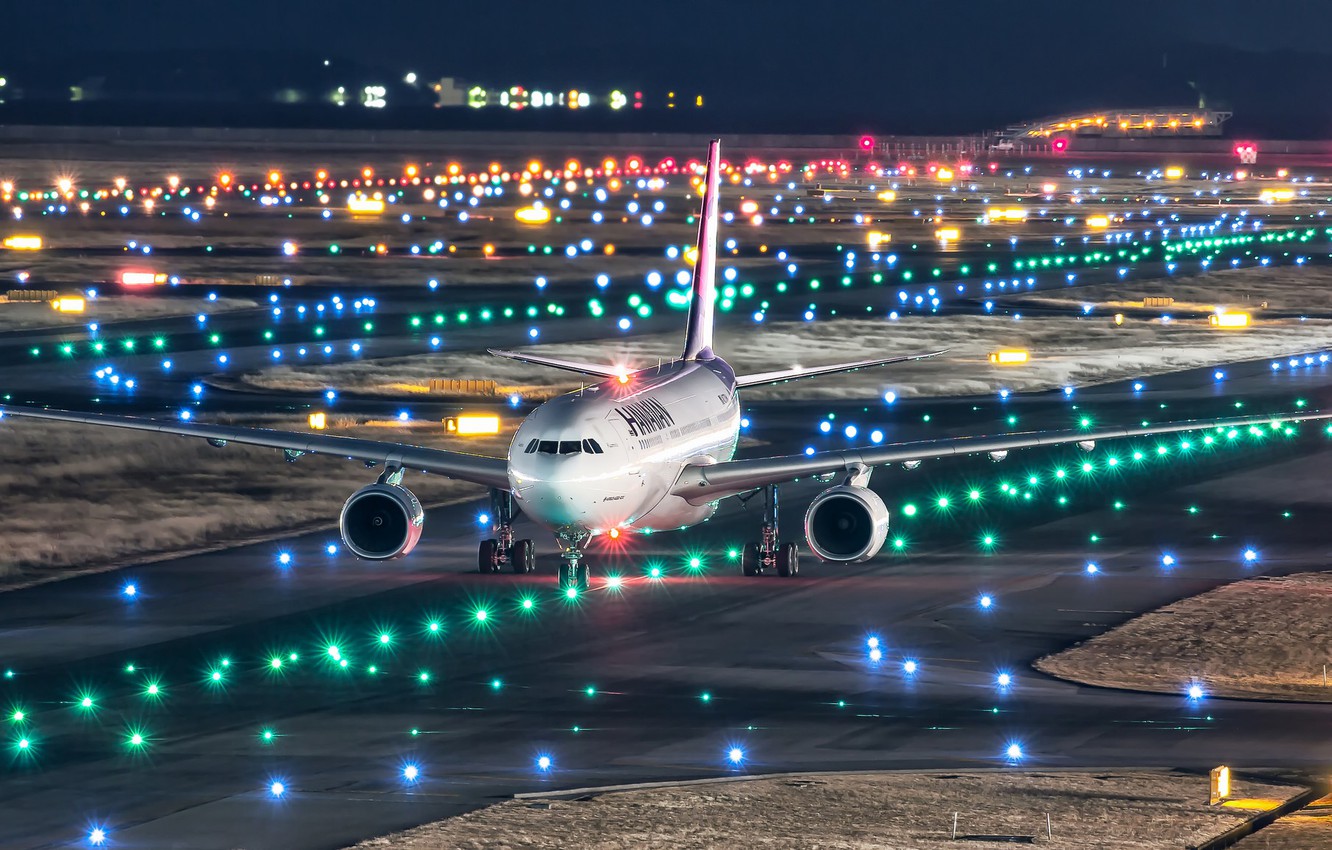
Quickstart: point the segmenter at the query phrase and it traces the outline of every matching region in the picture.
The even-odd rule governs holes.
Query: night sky
[[[316,56],[353,60],[397,74],[413,69],[428,79],[449,75],[497,86],[676,89],[684,94],[705,93],[709,108],[741,113],[878,118],[884,121],[924,115],[941,124],[971,119],[978,130],[997,121],[1030,117],[1076,106],[1178,104],[1197,99],[1187,82],[1195,81],[1213,98],[1256,113],[1286,114],[1307,100],[1319,117],[1330,110],[1322,102],[1332,65],[1326,33],[1332,28],[1332,4],[1309,1],[1174,0],[1102,2],[1032,0],[881,3],[733,2],[535,2],[524,0],[467,3],[415,0],[369,3],[340,0],[237,0],[211,4],[88,0],[25,5],[8,19],[4,63],[76,63],[90,51],[102,63],[107,51],[140,56],[166,48],[195,52],[202,62],[230,65],[229,51],[261,51],[263,68],[277,77],[311,64]]]

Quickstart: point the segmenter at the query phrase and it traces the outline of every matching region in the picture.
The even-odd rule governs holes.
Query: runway
[[[1319,742],[1325,707],[1184,698],[1140,695],[1075,687],[1033,673],[1028,662],[1143,611],[1243,575],[1325,567],[1325,481],[1332,466],[1322,433],[1308,429],[1296,443],[1199,461],[1177,471],[1129,474],[1109,487],[1130,509],[1088,508],[1106,495],[1094,485],[1068,515],[1000,508],[986,517],[1002,544],[989,553],[948,520],[894,520],[912,536],[911,552],[851,568],[806,564],[800,579],[742,578],[724,553],[756,528],[757,518],[733,503],[700,530],[636,539],[633,554],[598,559],[596,570],[625,576],[618,592],[596,579],[592,593],[571,604],[553,593],[553,549],[540,537],[542,576],[472,575],[478,530],[467,507],[432,511],[421,548],[404,562],[372,565],[324,550],[333,535],[321,532],[282,543],[292,563],[277,564],[277,546],[264,544],[80,578],[0,595],[0,654],[10,756],[0,779],[8,810],[5,847],[76,846],[99,824],[123,847],[329,848],[469,809],[519,791],[620,782],[806,769],[997,766],[1325,766],[1332,752]],[[1051,452],[1000,464],[966,462],[875,474],[890,506],[959,481],[1061,460]],[[1326,394],[1327,369],[1277,377],[1256,365],[1230,368],[1230,395],[1272,404],[1292,391]],[[1022,400],[1025,421],[1062,422],[1069,402],[1050,395]],[[784,487],[783,524],[790,536],[817,484]],[[1205,394],[1208,374],[1179,373],[1155,399]],[[1097,388],[1103,413],[1138,403],[1124,385]],[[1240,546],[1259,546],[1262,561],[1246,567],[1237,555]],[[1202,519],[1190,526],[1183,503],[1203,505]],[[868,638],[880,638],[883,657],[870,661]],[[1021,745],[1020,761],[1004,756],[1010,742]],[[736,746],[745,754],[738,766],[725,757]],[[995,686],[1000,671],[1013,675],[1009,688]],[[1177,560],[1168,570],[1158,560],[1163,550]],[[956,405],[959,424],[975,414]],[[894,412],[908,421],[911,403]]]

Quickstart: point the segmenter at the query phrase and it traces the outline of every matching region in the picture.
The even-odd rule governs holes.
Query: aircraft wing
[[[942,349],[937,351],[823,366],[819,367],[795,368],[737,376],[736,383],[738,388],[754,387],[810,377],[858,370],[864,368],[928,358],[945,353],[949,349]]]
[[[1292,422],[1332,419],[1332,412],[1303,412],[1279,416],[1168,422],[1142,427],[1032,432],[899,443],[865,448],[741,460],[685,467],[672,492],[696,505],[760,487],[814,475],[853,471],[892,463],[927,460],[970,454],[1001,452],[1025,448],[1204,430],[1220,431],[1222,440],[1231,429],[1274,428]]]
[[[508,359],[560,369],[603,378],[613,378],[621,375],[624,370],[618,370],[614,367],[568,360],[540,355],[504,350],[488,349],[488,353]]]
[[[139,430],[285,450],[290,458],[306,453],[327,455],[433,473],[494,488],[509,489],[506,459],[489,457],[382,441],[318,434],[178,421],[161,421],[144,418],[9,405],[4,405],[0,410],[0,417],[15,416]]]

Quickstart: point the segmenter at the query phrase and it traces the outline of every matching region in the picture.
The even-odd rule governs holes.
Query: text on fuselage
[[[625,420],[632,436],[641,436],[653,433],[674,425],[674,417],[658,402],[650,398],[622,407],[614,408],[615,412]]]

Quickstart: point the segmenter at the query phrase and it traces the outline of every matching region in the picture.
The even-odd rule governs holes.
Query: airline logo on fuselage
[[[674,425],[674,417],[658,402],[649,398],[636,403],[613,409],[626,422],[632,436],[641,436],[651,434]]]

